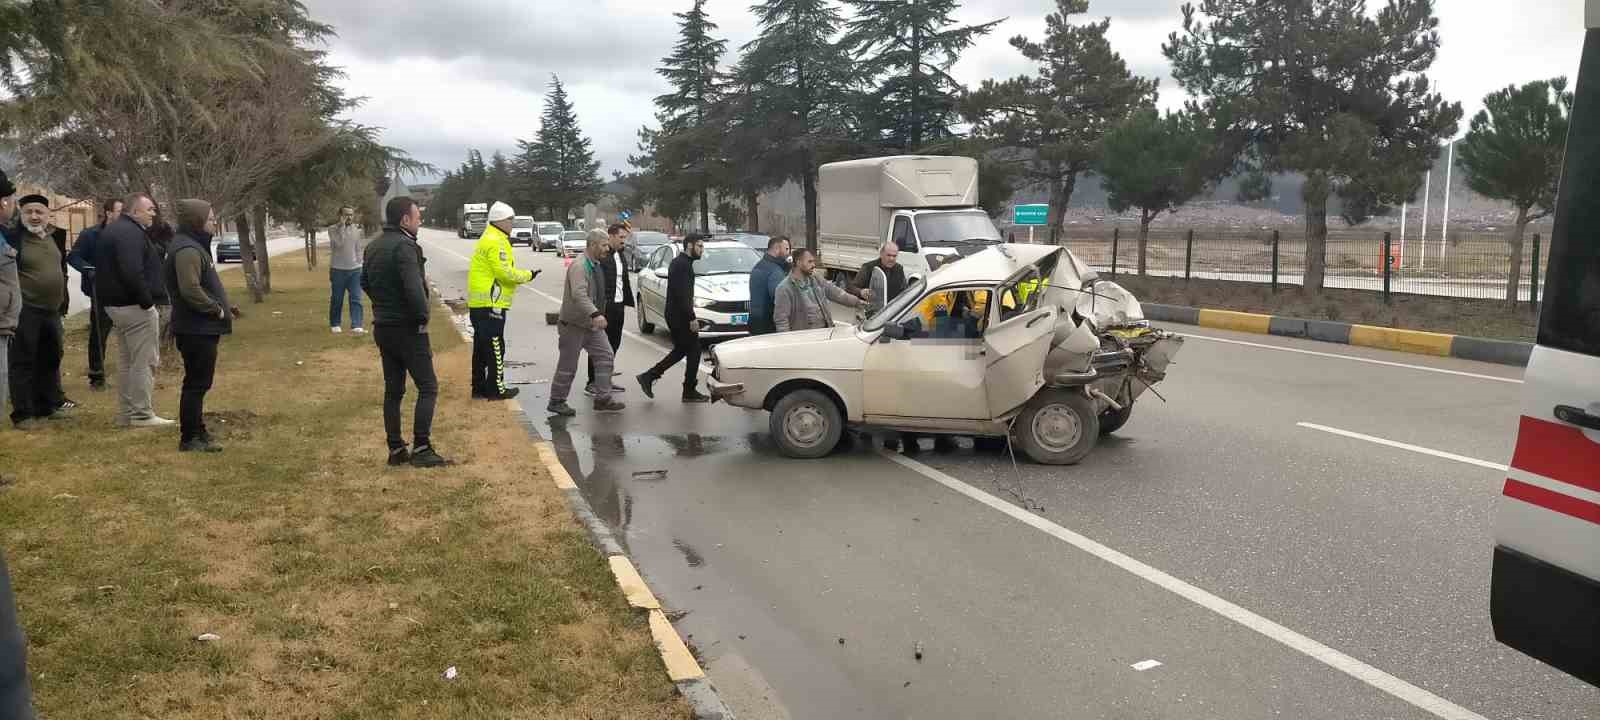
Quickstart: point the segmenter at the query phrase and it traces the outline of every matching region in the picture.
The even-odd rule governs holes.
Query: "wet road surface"
[[[1509,459],[1518,407],[1520,369],[1198,329],[1161,390],[1170,403],[1146,396],[1127,427],[1074,468],[1047,468],[970,448],[893,460],[863,443],[818,462],[779,458],[767,439],[767,413],[677,403],[678,369],[659,382],[656,401],[643,399],[631,377],[665,355],[666,338],[641,338],[631,314],[619,359],[626,413],[595,417],[577,395],[578,418],[550,423],[543,411],[555,362],[554,329],[543,322],[560,293],[560,261],[518,248],[519,265],[545,270],[532,289],[521,291],[508,323],[509,377],[524,390],[520,400],[599,513],[614,528],[735,712],[742,718],[1149,718],[1366,718],[1489,717],[1566,718],[1600,716],[1600,692],[1493,643],[1486,613],[1492,505],[1504,476],[1494,469],[1328,432],[1322,427],[1500,464]],[[470,241],[424,231],[431,275],[447,296],[463,296]],[[442,378],[443,391],[467,392],[466,378]],[[1127,562],[1087,552],[1098,544]]]

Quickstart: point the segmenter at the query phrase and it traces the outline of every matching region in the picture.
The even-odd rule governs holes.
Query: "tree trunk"
[[[758,234],[760,225],[758,212],[759,206],[758,193],[747,193],[746,197],[748,224],[751,233]]]
[[[1517,304],[1520,287],[1520,278],[1524,257],[1524,236],[1526,227],[1529,223],[1527,208],[1518,208],[1518,214],[1509,240],[1510,250],[1510,271],[1506,288],[1506,301],[1510,304]]]
[[[305,247],[308,270],[315,270],[318,263],[318,255],[316,247],[317,237],[317,232],[314,228],[305,232]]]
[[[710,234],[710,225],[709,192],[703,188],[699,194],[699,201],[701,217],[701,233]]]
[[[814,251],[818,250],[818,233],[819,229],[817,180],[818,170],[815,164],[811,162],[809,153],[807,153],[806,167],[803,179],[803,188],[806,222],[806,247]]]
[[[1306,210],[1304,291],[1310,294],[1319,294],[1323,288],[1325,275],[1327,230],[1327,202],[1331,191],[1328,177],[1312,173],[1307,179],[1302,191]]]
[[[1137,275],[1146,275],[1147,265],[1147,247],[1150,224],[1155,217],[1146,211],[1141,210],[1141,224],[1139,232],[1137,247]]]
[[[1062,179],[1051,182],[1051,191],[1048,215],[1048,221],[1050,229],[1050,244],[1055,245],[1064,245],[1064,218],[1070,198],[1075,188],[1076,173],[1068,173]]]
[[[272,293],[270,257],[267,244],[267,211],[265,205],[259,205],[253,209],[253,223],[254,243],[258,267],[260,291],[264,294]]]
[[[253,303],[261,303],[264,299],[257,271],[256,255],[251,235],[250,211],[246,209],[240,213],[236,221],[237,235],[240,241],[241,263],[243,271],[246,277],[247,287],[251,294]]]

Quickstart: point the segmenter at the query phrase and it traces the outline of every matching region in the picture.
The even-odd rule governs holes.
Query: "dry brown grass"
[[[69,337],[67,389],[83,405],[74,418],[31,433],[0,431],[0,467],[18,479],[0,498],[0,545],[11,559],[38,707],[44,718],[681,718],[689,715],[661,666],[643,617],[630,612],[601,558],[576,525],[526,437],[502,405],[467,400],[468,351],[440,312],[433,338],[443,390],[435,427],[435,444],[461,464],[444,472],[386,468],[380,415],[381,375],[371,340],[326,332],[326,275],[283,265],[274,272],[277,291],[266,305],[253,306],[223,345],[217,386],[208,399],[209,421],[228,451],[214,456],[180,455],[175,431],[118,431],[110,423],[115,397],[84,388],[82,329]],[[162,376],[157,410],[175,414],[178,376]],[[223,637],[219,642],[196,642],[206,631]],[[229,290],[245,298],[235,273]]]

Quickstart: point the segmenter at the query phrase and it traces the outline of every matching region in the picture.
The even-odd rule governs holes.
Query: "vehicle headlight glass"
[[[709,298],[698,297],[694,299],[694,306],[701,308],[708,308],[714,304],[713,300]]]

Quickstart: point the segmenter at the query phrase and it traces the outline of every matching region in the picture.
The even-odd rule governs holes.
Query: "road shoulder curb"
[[[1151,303],[1143,304],[1146,319],[1241,332],[1299,338],[1418,354],[1525,367],[1534,347],[1529,343],[1320,320],[1311,320],[1261,314]]]
[[[734,715],[727,707],[684,641],[661,608],[660,604],[609,527],[595,512],[557,456],[552,445],[541,437],[533,420],[516,402],[505,405],[534,446],[541,462],[566,500],[568,508],[586,531],[594,547],[604,555],[615,580],[632,607],[646,613],[652,637],[669,677],[690,707],[695,720],[734,720]],[[452,321],[464,342],[472,342],[472,331],[465,316],[451,312]]]

